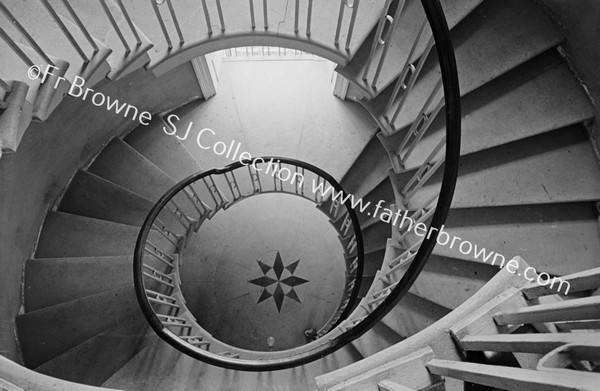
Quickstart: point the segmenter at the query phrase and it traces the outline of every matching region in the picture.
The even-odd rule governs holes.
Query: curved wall
[[[20,362],[14,328],[14,319],[22,304],[22,279],[25,261],[32,255],[46,211],[54,206],[77,169],[90,163],[112,137],[123,135],[140,124],[122,116],[107,112],[105,108],[93,106],[89,101],[67,96],[48,120],[42,123],[32,123],[26,131],[17,153],[3,156],[0,161],[0,284],[2,291],[0,298],[0,354]],[[96,91],[136,106],[141,110],[157,113],[169,111],[202,96],[196,77],[190,64],[186,63],[157,78],[143,68],[115,82],[104,81],[94,87]]]

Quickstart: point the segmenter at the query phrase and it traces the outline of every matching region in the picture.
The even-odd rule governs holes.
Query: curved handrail
[[[305,364],[334,352],[362,335],[387,314],[402,298],[408,291],[422,270],[436,243],[439,230],[445,221],[449,211],[453,196],[458,173],[458,165],[460,154],[460,97],[456,63],[447,23],[439,0],[420,0],[432,31],[440,66],[444,95],[446,126],[444,171],[440,193],[430,225],[431,234],[424,239],[406,272],[376,308],[360,318],[354,320],[348,328],[341,324],[324,337],[304,346],[304,350],[293,356],[264,360],[240,360],[230,357],[211,354],[195,347],[191,347],[182,340],[174,339],[172,333],[163,333],[163,325],[151,313],[150,305],[143,298],[143,292],[138,288],[143,287],[142,273],[135,273],[136,291],[140,304],[152,327],[162,339],[181,351],[193,357],[211,364],[231,369],[254,371],[269,371],[283,369]],[[144,250],[143,245],[151,227],[152,222],[171,197],[181,190],[197,176],[219,174],[222,170],[215,169],[188,178],[177,185],[161,198],[149,214],[140,233],[135,251],[134,271],[140,268]],[[234,166],[242,163],[233,163]],[[353,219],[353,223],[359,222]]]
[[[296,166],[313,173],[339,193],[343,192],[341,185],[330,175],[324,171],[312,165],[298,160],[269,156],[243,160],[230,164],[223,168],[209,170],[192,175],[178,183],[160,198],[148,214],[137,239],[134,258],[134,278],[136,294],[143,313],[151,326],[160,337],[176,348],[184,350],[187,354],[205,361],[210,361],[207,357],[208,353],[186,343],[166,328],[159,318],[148,300],[147,292],[144,281],[144,265],[143,261],[148,241],[148,237],[159,215],[173,199],[177,195],[194,183],[216,175],[225,175],[245,166],[253,167],[259,160],[263,163],[270,161]],[[352,206],[349,198],[343,204],[354,230],[355,248],[356,255],[355,268],[351,274],[353,278],[349,296],[346,303],[338,307],[333,315],[324,327],[333,328],[345,320],[356,305],[360,289],[364,266],[364,257],[363,242],[358,217]],[[274,355],[273,352],[256,352],[235,348],[236,351],[253,354],[258,353]],[[224,210],[245,197],[240,196],[239,198],[223,206]],[[226,362],[231,358],[215,354],[211,354],[219,358],[224,357]],[[284,355],[286,351],[277,351],[276,356]],[[228,347],[226,343],[219,342],[220,346]],[[319,342],[302,346],[315,345],[319,345]],[[215,365],[226,366],[222,362]],[[296,352],[299,348],[289,350]],[[262,194],[270,192],[259,191]],[[195,231],[200,226],[196,225],[195,227]],[[261,362],[266,363],[267,359]],[[337,313],[341,309],[341,313]]]

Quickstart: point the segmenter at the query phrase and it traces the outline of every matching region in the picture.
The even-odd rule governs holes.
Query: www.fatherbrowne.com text
[[[529,281],[534,281],[541,286],[547,286],[565,295],[570,291],[570,283],[556,276],[552,277],[547,272],[537,273],[535,268],[527,267],[521,275],[519,259],[513,258],[507,261],[505,256],[453,235],[444,230],[445,226],[428,228],[424,222],[417,222],[408,215],[409,210],[394,210],[383,207],[385,200],[380,200],[373,206],[370,201],[365,201],[359,197],[336,190],[329,184],[326,189],[324,183],[312,179],[312,192],[342,204],[349,202],[352,209],[370,216],[407,232],[411,232],[420,237],[430,238],[432,234],[437,233],[436,241],[439,245],[457,249],[462,254],[482,262],[504,268],[510,273],[522,276]],[[303,175],[297,172],[292,172],[272,159],[268,162],[260,158],[253,159],[249,152],[239,152],[242,144],[233,142],[228,145],[222,141],[215,141],[211,146],[202,144],[201,139],[204,134],[216,136],[216,132],[205,127],[197,133],[196,141],[199,147],[206,150],[212,149],[215,154],[238,160],[245,165],[250,165],[257,171],[262,171],[262,164],[267,163],[265,174],[269,174],[283,181],[300,186],[304,184],[305,179]],[[142,125],[148,125],[152,119],[151,112],[141,111],[136,107],[108,96],[85,86],[86,80],[76,75],[69,88],[68,95],[85,101],[88,99],[93,105],[106,108],[106,110],[138,122]],[[164,132],[181,140],[187,139],[194,123],[190,122],[182,135],[177,135],[177,127],[174,121],[180,119],[172,113],[167,119],[168,126],[163,128]],[[37,64],[28,68],[28,77],[33,80],[41,78],[43,84],[58,68],[48,64],[44,71]],[[52,88],[57,89],[66,78],[57,76]],[[373,207],[373,213],[367,211]]]

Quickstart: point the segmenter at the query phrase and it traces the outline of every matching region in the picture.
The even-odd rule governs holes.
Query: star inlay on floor
[[[264,288],[257,303],[258,304],[272,297],[278,310],[280,313],[284,300],[286,297],[300,303],[301,302],[294,288],[310,281],[296,276],[294,274],[301,260],[298,260],[284,267],[284,263],[278,250],[274,263],[270,266],[259,260],[257,262],[264,276],[247,281],[250,283]],[[291,289],[286,293],[284,290],[283,285]],[[276,284],[271,292],[268,288]],[[283,278],[284,272],[288,277]],[[274,278],[270,276],[271,274]]]

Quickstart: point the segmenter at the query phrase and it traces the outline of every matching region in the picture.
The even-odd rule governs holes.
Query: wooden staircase
[[[503,389],[584,389],[597,375],[586,372],[597,353],[575,328],[595,328],[597,302],[586,282],[595,276],[600,245],[595,202],[600,199],[599,166],[584,125],[594,117],[593,107],[557,50],[564,37],[533,1],[442,1],[455,47],[462,98],[462,160],[453,206],[446,223],[447,232],[511,257],[519,253],[530,266],[553,275],[568,275],[584,297],[563,301],[556,297],[540,298],[539,288],[523,286],[524,281],[445,246],[437,246],[419,278],[398,306],[364,336],[330,356],[298,368],[270,373],[242,373],[213,367],[186,357],[149,333],[133,296],[130,266],[137,233],[153,203],[176,182],[203,169],[181,142],[159,130],[164,124],[158,115],[150,125],[112,139],[90,166],[78,169],[57,207],[46,215],[35,254],[26,264],[24,293],[25,311],[16,320],[25,365],[37,372],[78,383],[131,390],[164,389],[220,389],[359,390],[457,390],[467,382]],[[347,95],[371,114],[381,131],[367,142],[341,181],[347,191],[374,204],[380,200],[415,211],[424,208],[441,184],[441,171],[434,172],[413,197],[406,197],[405,187],[446,134],[439,98],[439,70],[428,32],[418,35],[424,21],[417,1],[360,1],[360,13],[342,2],[315,2],[313,15],[326,15],[308,26],[309,10],[303,5],[297,10],[273,1],[253,2],[240,13],[235,2],[174,1],[173,10],[143,0],[105,0],[83,5],[76,2],[4,2],[3,15],[24,21],[22,26],[3,24],[0,45],[0,142],[4,153],[15,153],[30,123],[47,121],[66,98],[65,91],[52,88],[57,77],[85,77],[89,87],[125,80],[140,70],[158,78],[200,54],[236,45],[279,44],[313,52],[338,63],[337,72],[352,83]],[[416,238],[403,236],[387,224],[361,214],[367,265],[361,307],[382,298],[409,264]],[[520,368],[461,361],[488,352],[514,352]],[[27,66],[52,63],[61,71],[43,84],[26,76]],[[574,311],[568,322],[556,317],[557,311]],[[153,231],[154,240],[169,245],[164,237]],[[55,38],[71,36],[77,46]],[[482,321],[486,329],[471,329]]]

